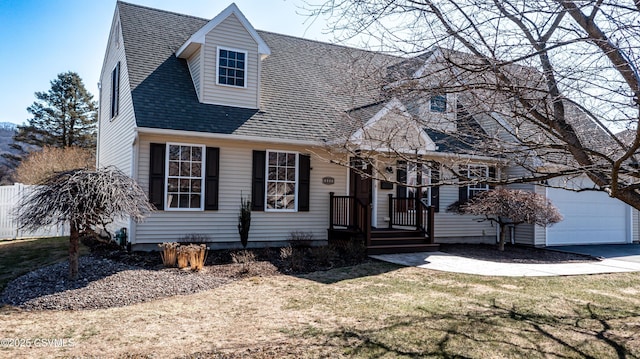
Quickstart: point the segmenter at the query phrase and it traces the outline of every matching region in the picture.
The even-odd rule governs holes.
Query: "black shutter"
[[[439,212],[439,191],[440,187],[436,185],[440,182],[440,163],[436,162],[430,162],[431,174],[431,183],[432,185],[430,191],[430,200],[431,204],[434,208],[435,212]]]
[[[219,148],[206,147],[205,181],[205,203],[204,210],[218,210],[219,186]]]
[[[463,204],[467,202],[468,198],[468,186],[460,186],[459,189],[459,198],[458,200],[460,204]]]
[[[166,144],[150,143],[150,156],[149,179],[149,201],[159,210],[164,210],[165,186],[165,160]]]
[[[117,116],[119,112],[119,97],[120,75],[120,62],[118,62],[116,66],[112,71],[111,92],[111,119]]]
[[[397,182],[396,187],[396,198],[406,198],[407,196],[406,186],[400,185],[405,183],[406,185],[407,181],[406,162],[402,161],[397,162],[396,170],[397,178],[396,177]]]
[[[309,211],[310,203],[310,156],[301,154],[299,156],[299,174],[298,203],[298,211]]]
[[[489,179],[493,179],[492,180],[496,179],[496,167],[492,166],[491,166],[489,167],[488,168],[488,175]],[[494,185],[490,185],[489,188],[490,189],[494,189],[495,187]]]
[[[467,202],[469,198],[468,197],[468,186],[459,186],[459,197],[458,201],[460,205],[461,205]],[[468,178],[469,174],[468,168],[467,168],[463,170],[460,170],[460,174]]]
[[[266,151],[253,151],[253,159],[252,182],[252,210],[257,211],[264,211],[265,207],[265,202],[264,204],[265,196],[265,177],[266,155]]]
[[[396,195],[397,199],[396,204],[396,212],[407,212],[407,200],[401,200],[407,198],[406,186],[401,185],[407,183],[407,171],[406,162],[402,161],[398,161],[396,168],[396,178],[397,182],[396,187]]]

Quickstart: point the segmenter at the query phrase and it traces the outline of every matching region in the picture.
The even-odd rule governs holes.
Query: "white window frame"
[[[470,199],[474,196],[482,192],[485,192],[489,190],[489,185],[485,183],[470,183],[467,187],[467,198]],[[472,172],[472,168],[476,169],[476,171],[482,168],[484,171],[484,178],[489,178],[489,165],[483,165],[479,164],[477,165],[467,165],[467,175],[468,179],[481,178],[473,174],[478,172]]]
[[[437,113],[445,113],[447,109],[448,103],[448,99],[446,94],[433,94],[429,99],[429,108],[430,112]],[[443,97],[444,99],[444,107],[442,111],[436,110],[433,109],[434,98],[436,98],[437,97]]]
[[[201,144],[166,142],[165,167],[164,193],[165,211],[204,211],[205,194],[206,150],[206,146]],[[179,146],[200,147],[202,152],[201,167],[201,175],[199,179],[201,180],[200,199],[200,208],[182,208],[170,207],[168,184],[169,178],[185,178],[180,176],[169,176],[170,152],[170,146]],[[190,179],[198,179],[198,177],[187,177]]]
[[[232,48],[221,46],[217,46],[216,51],[216,73],[215,77],[216,85],[232,88],[247,88],[248,76],[247,70],[249,57],[248,56],[248,51],[239,49]],[[220,59],[220,50],[232,51],[238,53],[243,53],[245,57],[244,66],[244,86],[231,85],[227,84],[221,84],[219,81]]]
[[[298,212],[298,208],[299,176],[299,152],[294,151],[280,150],[266,150],[265,171],[265,187],[264,208],[265,212],[276,212],[280,213],[285,212]],[[270,182],[275,183],[281,182],[292,183],[287,181],[269,181],[269,157],[270,153],[278,153],[295,154],[295,179],[294,186],[295,184],[294,199],[294,208],[290,209],[282,208],[283,209],[273,208],[269,208],[268,201],[269,192],[268,191]]]

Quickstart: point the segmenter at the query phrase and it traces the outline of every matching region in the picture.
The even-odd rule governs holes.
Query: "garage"
[[[631,214],[629,206],[618,200],[610,198],[606,193],[593,191],[577,192],[553,188],[547,188],[547,196],[559,210],[565,219],[560,222],[551,226],[546,229],[546,246],[593,244],[618,244],[631,242]]]

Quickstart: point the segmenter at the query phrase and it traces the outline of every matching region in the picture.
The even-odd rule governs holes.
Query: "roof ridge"
[[[405,57],[394,55],[380,51],[365,49],[357,47],[325,41],[313,39],[305,38],[305,37],[286,34],[279,33],[271,31],[265,30],[256,29],[256,31],[275,35],[279,36],[283,36],[296,39],[327,45],[338,47],[366,52],[379,55],[387,56],[399,59],[406,59]]]
[[[347,112],[351,112],[367,108],[375,106],[389,101],[385,100],[381,100],[379,101],[363,105],[358,107],[352,108],[346,111]]]
[[[260,32],[302,40],[321,44],[353,50],[363,51],[368,53],[380,55],[398,59],[407,59],[407,58],[383,52],[351,46],[324,41],[306,38],[301,36],[289,35],[266,30],[254,29],[259,32]],[[207,21],[211,21],[211,19],[166,10],[143,5],[135,4],[124,1],[118,0],[116,4],[122,4],[135,7],[169,14],[186,17],[199,20]]]
[[[161,12],[169,14],[187,17],[199,20],[209,21],[212,19],[208,19],[200,17],[182,13],[178,13],[178,12],[161,9],[143,5],[135,4],[119,0],[117,0],[117,5],[122,4],[139,8]]]

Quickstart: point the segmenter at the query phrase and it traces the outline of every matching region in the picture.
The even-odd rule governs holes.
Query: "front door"
[[[364,204],[372,204],[372,165],[361,159],[355,158],[351,158],[350,177],[350,196],[354,196]]]

